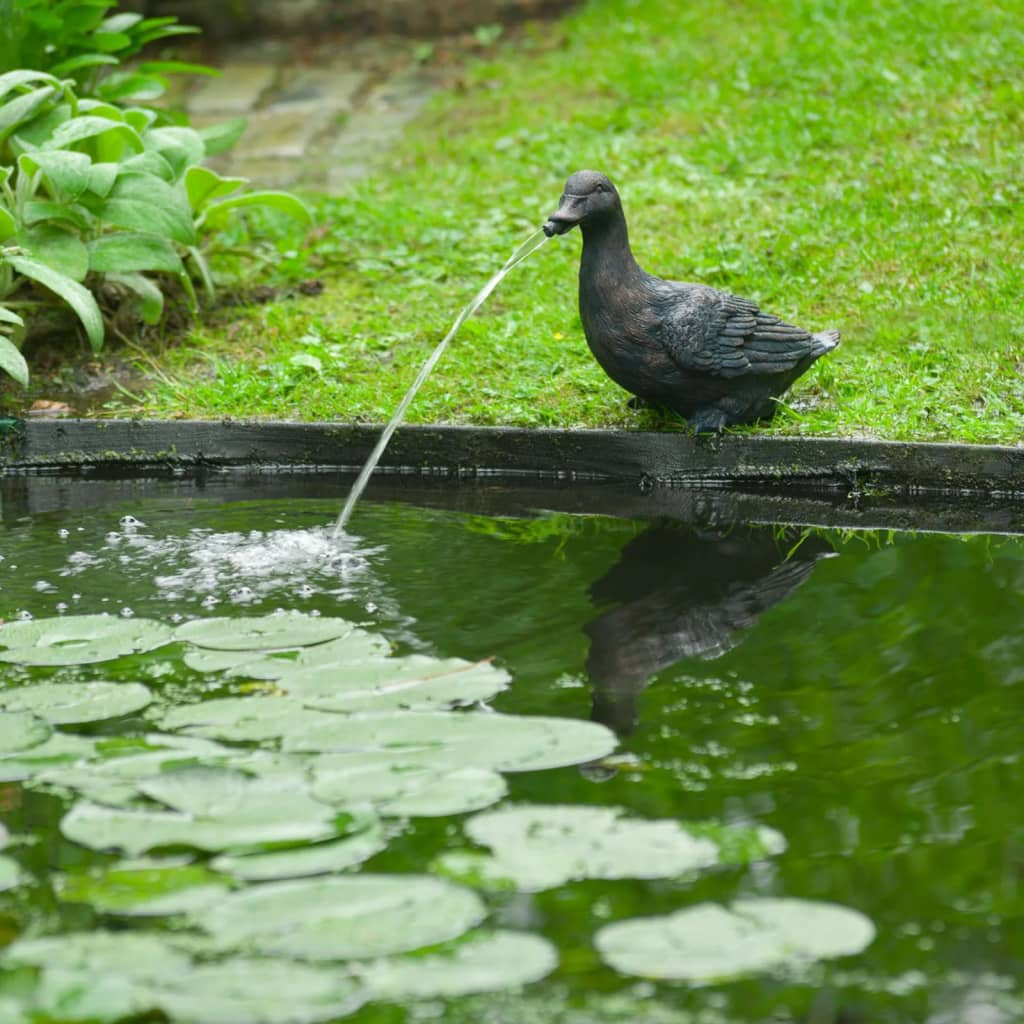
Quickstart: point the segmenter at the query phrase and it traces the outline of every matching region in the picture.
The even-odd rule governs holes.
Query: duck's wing
[[[777,374],[791,370],[815,350],[816,341],[810,332],[782,321],[779,317],[762,312],[756,303],[706,286],[659,281],[657,300],[662,312],[660,339],[671,357],[681,368],[728,378],[749,374]]]

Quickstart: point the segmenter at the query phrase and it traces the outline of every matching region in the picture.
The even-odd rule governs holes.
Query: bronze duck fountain
[[[686,418],[697,432],[708,432],[772,417],[777,399],[813,362],[839,345],[839,333],[834,330],[812,333],[761,311],[756,303],[705,285],[664,280],[643,271],[633,257],[620,198],[612,182],[600,172],[582,170],[568,177],[559,207],[543,226],[547,236],[563,234],[578,225],[584,238],[579,277],[579,309],[588,345],[607,375],[642,401],[666,406]]]

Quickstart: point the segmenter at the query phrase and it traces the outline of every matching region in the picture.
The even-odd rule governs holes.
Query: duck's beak
[[[548,237],[564,234],[577,225],[583,217],[585,210],[585,196],[562,195],[559,207],[548,219],[543,226],[543,230]]]

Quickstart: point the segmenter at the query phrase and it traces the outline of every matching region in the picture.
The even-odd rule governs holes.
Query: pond
[[[0,538],[0,946],[0,1022],[162,1019],[185,1022],[442,1021],[541,1024],[792,1022],[1005,1023],[1024,1019],[1024,717],[1024,540],[1015,536],[919,534],[717,522],[716,516],[648,520],[548,512],[499,514],[482,481],[457,510],[438,508],[428,489],[361,505],[340,547],[330,537],[345,486],[331,477],[298,493],[179,481],[46,483],[45,500],[5,501]]]

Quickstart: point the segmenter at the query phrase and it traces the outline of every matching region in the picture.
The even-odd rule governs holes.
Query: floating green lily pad
[[[195,925],[209,933],[217,946],[226,949],[244,948],[268,955],[314,960],[335,960],[384,956],[433,945],[459,936],[484,918],[486,910],[474,892],[430,876],[361,874],[339,877],[268,883],[234,893],[193,920]]]
[[[139,791],[171,807],[172,811],[120,809],[80,800],[61,821],[61,830],[68,839],[95,849],[121,849],[134,856],[159,846],[180,845],[221,852],[229,849],[330,838],[341,830],[336,812],[310,795],[291,775],[254,777],[225,768],[194,767],[176,770],[138,783]]]
[[[91,738],[54,732],[45,741],[25,750],[0,757],[0,782],[29,780],[43,772],[62,765],[68,765],[94,754],[97,742]],[[0,722],[6,716],[0,712]],[[49,730],[48,723],[41,723]]]
[[[647,821],[623,817],[622,809],[555,805],[529,805],[503,808],[474,816],[465,825],[466,834],[478,844],[491,848],[492,856],[459,850],[440,856],[436,866],[446,875],[487,887],[539,891],[580,879],[660,878],[680,876],[723,863],[718,843],[692,832],[674,820]],[[786,843],[773,830],[723,826],[723,832],[740,831],[761,839],[760,844],[750,843],[750,853],[762,856],[782,851]]]
[[[360,627],[340,618],[312,616],[296,611],[272,613],[261,617],[221,617],[193,620],[178,627],[175,633],[175,639],[189,642],[197,646],[222,651],[264,651],[282,648],[295,648],[321,644],[345,636]]]
[[[129,931],[117,932],[94,930],[37,938],[19,939],[4,949],[4,958],[7,964],[92,971],[97,979],[106,974],[130,972],[134,978],[154,980],[188,970],[189,958],[171,945],[168,940],[152,932]]]
[[[15,887],[23,882],[23,875],[20,867],[17,862],[6,856],[0,855],[0,891],[4,891]]]
[[[158,1003],[172,1021],[189,1024],[308,1024],[345,1017],[359,1008],[369,998],[366,989],[357,981],[333,967],[269,959],[234,959],[220,963],[198,965],[179,979],[168,979],[169,986],[158,994]]]
[[[396,762],[405,761],[420,764],[491,768],[502,771],[524,771],[565,766],[600,758],[611,752],[617,744],[614,734],[603,726],[574,719],[508,715],[484,712],[393,712],[323,715],[323,719],[303,721],[302,728],[287,727],[283,734],[282,749],[295,752],[384,751]]]
[[[309,706],[331,711],[384,710],[394,708],[425,710],[468,704],[489,699],[506,687],[511,679],[508,673],[486,661],[474,663],[458,659],[436,659],[421,655],[411,655],[406,657],[383,659],[339,668],[333,675],[291,672],[281,678],[281,687],[291,694],[306,698]]]
[[[161,728],[173,730],[187,730],[189,735],[220,739],[236,742],[256,742],[277,738],[291,732],[300,733],[336,716],[309,709],[297,698],[276,695],[220,698],[170,709],[158,719]]]
[[[0,661],[43,666],[78,665],[112,660],[129,654],[153,650],[173,640],[173,630],[164,624],[144,618],[126,618],[105,614],[94,614],[18,621],[0,626],[0,654]]]
[[[244,881],[262,881],[313,876],[332,873],[359,865],[387,847],[387,839],[378,821],[344,838],[293,849],[239,856],[225,855],[214,858],[210,866],[216,871]]]
[[[341,806],[370,801],[380,814],[394,817],[441,816],[477,810],[495,803],[505,795],[507,787],[502,775],[491,770],[479,768],[447,768],[441,765],[405,764],[401,760],[364,762],[358,755],[323,755],[312,760],[313,792],[319,800]]]
[[[25,711],[33,713],[54,725],[92,722],[126,715],[146,707],[152,700],[152,694],[146,686],[138,683],[118,683],[97,681],[78,683],[50,683],[0,691],[0,707],[8,711]]]
[[[704,903],[664,916],[633,919],[609,925],[597,932],[595,943],[604,961],[622,973],[651,978],[681,980],[695,983],[720,981],[747,974],[859,953],[869,945],[876,934],[872,922],[860,912],[836,904],[789,899],[751,899],[735,901],[730,909],[714,903]]]
[[[88,874],[66,875],[60,878],[56,886],[59,897],[66,902],[88,903],[100,912],[134,916],[162,916],[197,911],[218,899],[228,891],[230,881],[199,865],[161,865],[158,861],[145,864],[121,864]]]
[[[51,736],[52,728],[45,720],[26,711],[2,711],[0,715],[0,754],[18,753],[39,746]]]
[[[443,997],[447,998],[514,987],[534,982],[548,975],[558,963],[558,953],[548,941],[535,935],[509,931],[496,931],[489,933],[474,934],[452,944],[450,949],[425,955],[400,957],[378,960],[358,969],[359,976],[375,1000],[388,1001]]]

